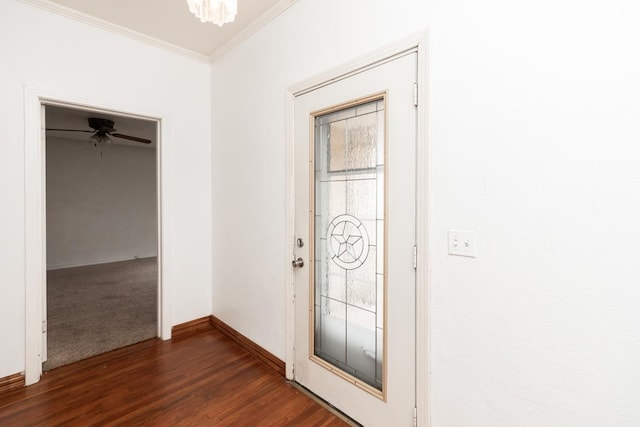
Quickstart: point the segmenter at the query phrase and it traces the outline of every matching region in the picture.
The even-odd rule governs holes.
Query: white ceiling
[[[214,59],[234,46],[296,2],[298,0],[238,0],[238,12],[235,21],[220,27],[212,23],[201,23],[199,19],[189,12],[186,0],[26,0],[29,2],[77,19],[91,22],[91,18],[100,20],[144,35],[171,45],[176,46],[206,57]],[[105,24],[96,20],[95,24]]]
[[[156,122],[154,121],[128,117],[99,112],[68,108],[56,106],[46,106],[45,112],[46,124],[46,129],[61,129],[92,130],[88,124],[88,118],[93,117],[102,118],[114,121],[114,128],[121,134],[144,138],[151,140],[152,144],[146,144],[113,137],[112,141],[114,145],[124,145],[148,148],[154,148],[157,146],[156,141]],[[47,130],[46,135],[48,140],[54,138],[69,140],[76,140],[90,142],[91,133],[79,132],[55,131]]]

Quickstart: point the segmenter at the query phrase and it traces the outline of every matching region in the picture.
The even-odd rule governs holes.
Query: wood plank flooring
[[[52,370],[44,375],[38,384],[0,395],[0,426],[107,426],[114,425],[141,426],[346,426],[346,423],[291,385],[273,370],[258,360],[216,329],[208,329],[181,334],[170,341],[150,340]]]

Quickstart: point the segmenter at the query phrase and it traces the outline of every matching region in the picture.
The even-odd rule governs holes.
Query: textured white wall
[[[84,141],[47,138],[47,268],[51,269],[116,261],[157,255],[156,162],[156,149],[113,144],[104,146],[102,158],[99,147]]]
[[[282,358],[285,352],[284,248],[284,193],[285,87],[427,26],[431,39],[430,71],[431,217],[431,415],[434,426],[593,425],[640,425],[640,293],[637,257],[640,253],[640,147],[640,57],[638,53],[640,5],[632,0],[594,1],[543,0],[532,3],[503,1],[435,0],[372,1],[368,0],[303,0],[213,66],[213,133],[214,261],[213,313]],[[447,256],[447,230],[451,228],[477,230],[479,256],[475,259]]]
[[[210,90],[210,66],[166,52],[12,0],[0,1],[0,144],[2,151],[0,158],[0,192],[2,203],[0,211],[0,324],[0,378],[25,370],[25,216],[24,158],[25,146],[24,85],[68,97],[86,99],[97,105],[119,106],[128,111],[157,111],[164,121],[166,133],[162,135],[163,212],[165,224],[164,244],[165,280],[173,290],[172,323],[177,324],[211,314],[211,269],[207,260],[211,259]]]

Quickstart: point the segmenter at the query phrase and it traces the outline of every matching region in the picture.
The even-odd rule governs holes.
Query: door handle
[[[300,268],[304,266],[304,262],[302,258],[299,257],[299,258],[293,260],[292,263],[292,267],[295,268]]]

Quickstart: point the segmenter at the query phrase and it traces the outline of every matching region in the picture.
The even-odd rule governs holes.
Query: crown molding
[[[47,11],[53,13],[120,35],[146,44],[155,47],[204,63],[210,63],[210,57],[195,52],[190,50],[161,40],[130,29],[75,10],[47,0],[17,0],[23,3],[34,6]]]
[[[281,0],[255,20],[243,30],[237,34],[210,55],[209,59],[211,63],[215,63],[219,59],[246,40],[281,14],[296,3],[299,1],[297,0]]]

